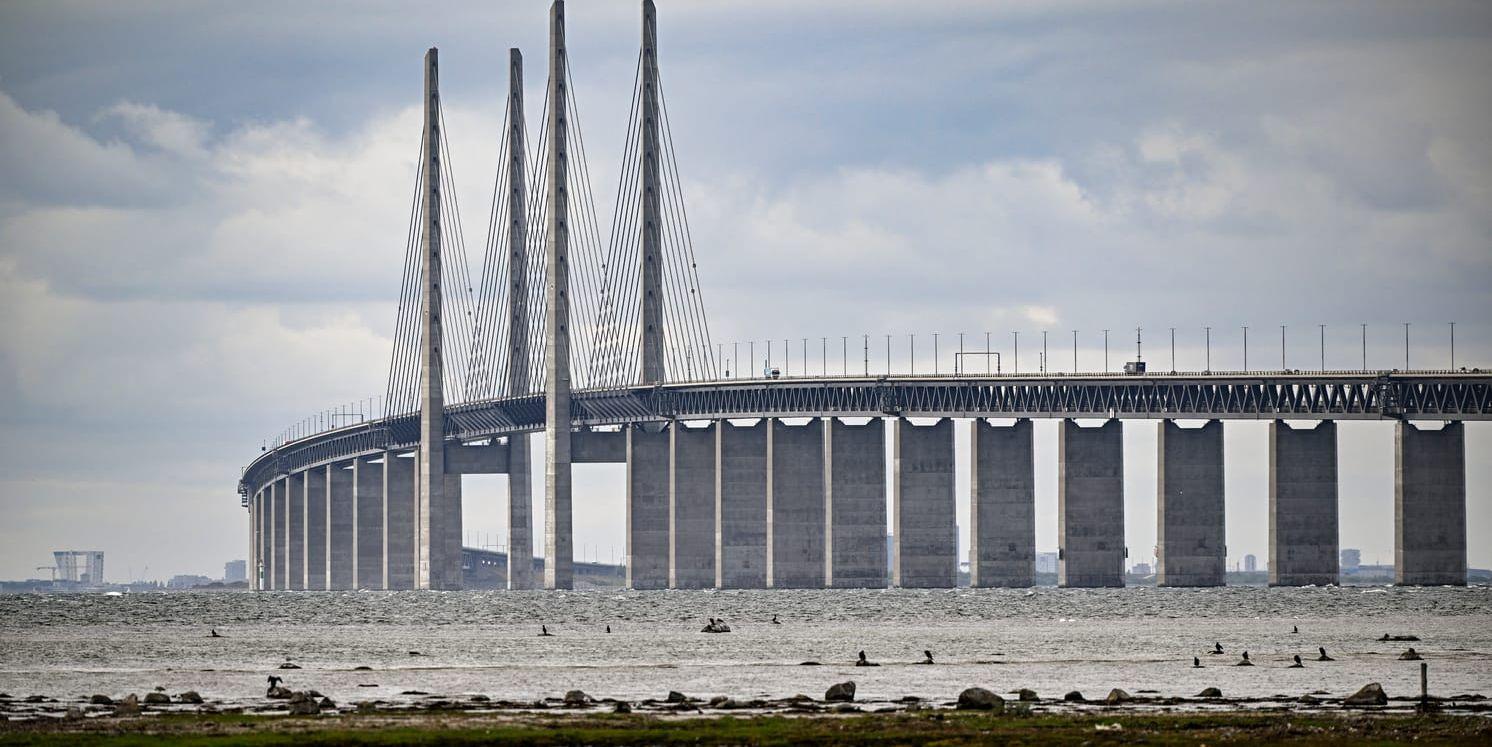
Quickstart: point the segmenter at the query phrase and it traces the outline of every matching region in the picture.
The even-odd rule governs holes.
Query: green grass
[[[422,712],[363,714],[308,718],[230,715],[169,715],[140,719],[90,719],[84,722],[0,723],[0,746],[19,745],[442,745],[513,744],[536,745],[706,745],[717,744],[798,745],[860,744],[887,745],[1036,744],[1198,743],[1263,744],[1395,744],[1414,740],[1426,744],[1492,744],[1492,718],[1446,716],[1297,714],[1103,714],[1007,716],[952,712],[839,716],[719,716],[679,718],[638,715],[463,714]],[[1101,731],[1096,727],[1120,724],[1123,730]]]

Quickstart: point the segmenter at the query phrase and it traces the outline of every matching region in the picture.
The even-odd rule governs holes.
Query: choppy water
[[[0,596],[0,693],[72,699],[97,692],[116,696],[164,687],[172,693],[191,689],[228,704],[261,703],[267,674],[283,675],[291,688],[314,688],[342,703],[360,700],[412,701],[403,690],[533,701],[578,688],[598,698],[661,698],[668,690],[742,698],[820,695],[832,683],[853,678],[863,699],[951,698],[973,684],[1002,692],[1029,686],[1047,699],[1075,689],[1100,698],[1112,687],[1185,697],[1214,685],[1231,697],[1295,696],[1318,690],[1341,696],[1376,680],[1393,696],[1418,694],[1419,664],[1396,660],[1407,645],[1415,646],[1429,663],[1432,694],[1492,693],[1492,589],[1484,587],[1416,589],[1384,588],[1025,590],[644,592],[319,592]],[[707,617],[725,618],[735,632],[715,635],[699,632]],[[1419,635],[1419,644],[1377,642],[1383,633]],[[861,648],[880,668],[850,666]],[[1337,662],[1314,663],[1317,646],[1325,646]],[[915,666],[925,648],[933,651],[937,666]],[[1245,648],[1257,666],[1231,667]],[[1285,668],[1297,652],[1308,662],[1305,669]],[[1228,651],[1224,656],[1205,655],[1216,640]],[[540,624],[547,624],[555,637],[537,637]],[[1192,656],[1200,655],[1206,668],[1192,669]],[[287,659],[303,669],[276,670]],[[228,637],[207,638],[210,627]]]

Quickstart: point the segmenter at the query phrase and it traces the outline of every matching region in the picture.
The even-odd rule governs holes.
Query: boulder
[[[961,710],[990,710],[998,712],[1003,711],[1004,699],[991,691],[981,687],[971,687],[964,690],[958,695],[957,708]]]
[[[144,703],[153,705],[170,704],[170,698],[165,693],[155,692],[151,692],[146,694],[144,699]]]
[[[336,709],[336,704],[328,697],[323,696],[318,703],[319,708],[324,710],[329,709]]]
[[[278,666],[278,669],[283,670],[296,670],[301,669],[301,667],[293,663],[287,661]]]
[[[69,706],[66,710],[64,718],[68,720],[80,720],[84,718],[83,710],[77,706]]]
[[[1380,706],[1388,704],[1388,697],[1380,683],[1369,683],[1352,695],[1343,700],[1343,706]]]
[[[687,702],[688,698],[683,694],[677,691],[669,691],[666,698],[665,702],[672,703],[682,703]]]
[[[1118,688],[1113,688],[1104,701],[1110,705],[1117,705],[1133,701],[1133,696],[1123,690]]]
[[[179,703],[197,705],[203,704],[204,700],[200,694],[195,691],[187,691],[180,694],[177,699]]]
[[[1203,698],[1222,698],[1222,693],[1220,689],[1216,687],[1207,687],[1200,692],[1196,697]]]
[[[625,701],[617,701],[614,705],[613,713],[624,714],[628,714],[632,712],[632,709],[629,703]]]
[[[828,688],[824,697],[824,701],[835,702],[846,702],[854,700],[856,689],[856,684],[852,681],[848,681],[835,684]]]
[[[316,700],[303,692],[294,692],[288,702],[289,713],[292,715],[314,715],[319,713],[320,708]]]
[[[114,714],[117,716],[132,716],[140,714],[140,707],[138,698],[135,694],[130,694],[115,703],[114,708]]]
[[[1063,700],[1067,702],[1085,702],[1085,698],[1080,691],[1070,691],[1063,696]]]
[[[1038,695],[1034,690],[1023,688],[1018,691],[1018,699],[1021,701],[1034,701],[1038,700]]]
[[[272,699],[289,699],[294,695],[290,689],[283,686],[278,685],[269,689],[266,694],[266,697]]]
[[[114,703],[113,699],[106,695],[100,694],[90,696],[89,703],[93,705],[111,705]]]
[[[591,702],[591,698],[585,692],[578,690],[572,690],[566,692],[563,699],[565,704],[570,705],[584,705]]]

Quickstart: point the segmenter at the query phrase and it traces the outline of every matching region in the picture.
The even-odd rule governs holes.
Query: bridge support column
[[[768,426],[767,447],[767,540],[768,544],[767,585],[771,588],[823,588],[825,580],[825,515],[823,421],[815,418],[802,426],[791,426],[773,418]]]
[[[970,541],[969,554],[971,586],[1023,588],[1033,586],[1035,555],[1035,511],[1033,425],[1030,419],[1019,419],[1011,426],[997,427],[980,417],[970,422],[972,474],[970,485]]]
[[[304,555],[305,559],[304,588],[315,590],[326,590],[328,554],[328,503],[327,498],[328,474],[326,466],[310,468],[303,473],[303,481],[305,496],[305,534]]]
[[[1312,429],[1294,429],[1282,420],[1270,422],[1269,465],[1269,584],[1273,586],[1329,585],[1339,583],[1337,429],[1335,421],[1322,421]]]
[[[265,555],[264,548],[264,491],[260,489],[251,496],[251,538],[250,561],[247,571],[251,589],[258,591],[264,588],[262,572],[262,566]]]
[[[286,526],[286,512],[283,480],[276,479],[267,487],[269,508],[266,518],[267,562],[266,588],[272,590],[284,589],[284,575],[287,533]]]
[[[508,589],[513,590],[529,590],[534,588],[532,537],[532,501],[531,490],[529,440],[527,434],[516,434],[508,437],[508,492],[509,496],[508,515],[509,534],[508,551]]]
[[[761,420],[750,426],[738,426],[723,420],[716,426],[716,548],[716,586],[723,589],[766,588],[767,543],[766,537],[767,449],[768,420]]]
[[[306,519],[305,472],[289,474],[285,479],[286,489],[288,498],[287,531],[287,575],[285,588],[295,590],[303,590],[305,586],[305,533]]]
[[[328,465],[326,491],[328,498],[327,567],[327,588],[339,590],[353,589],[353,571],[356,548],[355,535],[356,508],[354,490],[354,475],[352,463],[336,463]]]
[[[669,435],[667,427],[654,432],[643,426],[627,427],[627,553],[626,584],[629,588],[643,590],[668,588],[669,526]]]
[[[1157,536],[1158,556],[1157,585],[1165,587],[1200,587],[1221,586],[1225,583],[1224,430],[1221,421],[1211,420],[1198,429],[1183,429],[1172,420],[1163,420],[1158,430],[1158,449]]]
[[[385,527],[383,564],[386,588],[397,590],[414,589],[416,580],[416,512],[419,499],[418,492],[416,459],[401,457],[392,452],[384,452],[384,503]]]
[[[825,585],[831,588],[885,588],[887,580],[886,534],[887,512],[885,448],[885,421],[877,417],[860,426],[846,424],[835,417],[824,420],[825,496]]]
[[[1467,539],[1464,423],[1448,422],[1439,430],[1420,430],[1412,422],[1401,421],[1396,424],[1395,451],[1395,543],[1396,583],[1400,585],[1465,585],[1467,581]]]
[[[895,420],[894,457],[893,530],[894,534],[893,585],[902,588],[953,588],[957,579],[957,537],[954,486],[954,437],[952,419],[942,419],[932,426],[916,426],[904,418]]]
[[[355,512],[354,561],[352,587],[358,589],[387,589],[384,559],[385,518],[384,507],[384,464],[360,458],[353,461],[353,483]]]
[[[1082,428],[1073,420],[1065,419],[1059,429],[1059,585],[1063,587],[1123,587],[1126,551],[1124,540],[1123,466],[1123,434],[1121,421],[1111,419],[1099,428]]]
[[[668,587],[678,589],[702,589],[714,587],[716,581],[715,558],[715,447],[718,424],[712,423],[706,428],[689,428],[679,421],[669,429],[670,445],[668,552]]]

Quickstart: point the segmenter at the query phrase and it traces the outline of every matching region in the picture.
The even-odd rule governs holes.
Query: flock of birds
[[[1419,661],[1423,658],[1412,646],[1397,657],[1405,661]],[[1386,634],[1377,640],[1384,641],[1419,641],[1418,637],[1414,636],[1390,635]],[[1319,656],[1314,660],[1320,662],[1329,662],[1336,660],[1327,653],[1326,648],[1318,646]],[[1241,659],[1233,666],[1254,666],[1248,651],[1244,650],[1241,654]],[[1305,664],[1300,655],[1296,654],[1293,658],[1293,663],[1286,668],[1304,668]],[[1225,652],[1220,642],[1215,642],[1213,649],[1207,652],[1210,655],[1223,655]],[[1193,656],[1193,668],[1203,668],[1200,657]],[[1298,626],[1292,626],[1291,634],[1300,634]]]

